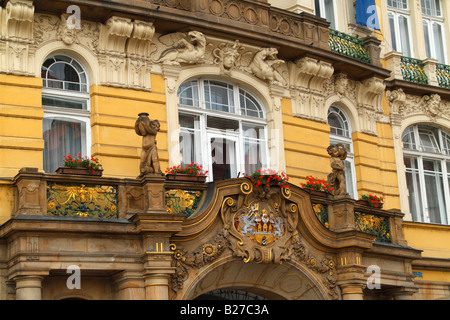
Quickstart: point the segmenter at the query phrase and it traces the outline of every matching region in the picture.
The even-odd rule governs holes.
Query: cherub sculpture
[[[332,172],[328,176],[328,182],[331,188],[333,188],[333,196],[341,196],[345,197],[349,195],[346,191],[345,167],[344,162],[347,156],[347,151],[344,146],[340,143],[334,145],[330,145],[327,149],[328,154],[331,156],[331,164]]]
[[[152,121],[148,118],[149,114],[147,113],[140,113],[138,118],[135,124],[135,130],[138,135],[143,137],[141,157],[140,160],[140,177],[150,173],[161,174],[159,159],[158,155],[157,146],[156,136],[160,129],[160,124],[158,120],[154,120]]]

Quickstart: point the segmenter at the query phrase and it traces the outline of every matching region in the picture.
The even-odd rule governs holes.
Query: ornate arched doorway
[[[276,264],[268,264],[246,263],[234,258],[229,257],[205,269],[187,285],[185,290],[180,298],[184,300],[215,298],[213,299],[241,300],[244,298],[254,300],[268,299],[269,300],[321,300],[328,299],[327,294],[321,284],[316,280],[312,274],[304,273],[290,263]]]
[[[319,222],[312,208],[309,195],[299,188],[291,189],[282,188],[278,185],[259,187],[253,185],[249,179],[235,179],[217,183],[212,194],[208,195],[209,203],[197,214],[186,220],[182,231],[172,238],[172,245],[174,250],[175,272],[171,279],[172,299],[190,300],[206,295],[216,294],[218,289],[236,290],[272,300],[295,299],[320,300],[327,299],[339,299],[340,293],[336,283],[335,249],[323,244],[330,238],[330,232]],[[315,233],[322,237],[319,242],[316,237]]]

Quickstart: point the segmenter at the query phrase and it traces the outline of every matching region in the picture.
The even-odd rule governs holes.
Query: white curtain
[[[50,173],[54,172],[59,166],[63,166],[64,162],[64,155],[72,155],[72,157],[76,156],[80,153],[83,153],[83,143],[86,139],[86,135],[85,124],[80,122],[51,118],[44,118],[43,123],[43,138],[45,143],[44,152],[44,168],[45,172]]]

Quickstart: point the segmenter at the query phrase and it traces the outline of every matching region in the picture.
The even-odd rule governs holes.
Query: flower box
[[[383,203],[384,201],[383,197],[379,197],[375,195],[370,194],[368,195],[362,195],[361,198],[355,203],[369,206],[379,209],[380,209],[383,207]]]
[[[97,176],[101,177],[103,172],[103,169],[91,170],[87,168],[83,167],[72,167],[74,168],[68,167],[59,167],[56,171],[56,173],[61,174],[83,175],[85,175]]]
[[[176,181],[198,182],[206,182],[206,180],[207,176],[203,175],[198,176],[185,174],[177,173],[168,173],[170,174],[166,174],[166,176],[167,180]]]
[[[355,202],[355,204],[360,205],[372,207],[378,209],[382,209],[383,207],[383,203],[380,203],[376,204],[376,206],[370,203],[370,202],[366,200],[360,199]]]
[[[328,194],[326,191],[318,190],[313,190],[305,188],[303,189],[307,191],[312,195],[323,197],[327,197],[327,193]]]

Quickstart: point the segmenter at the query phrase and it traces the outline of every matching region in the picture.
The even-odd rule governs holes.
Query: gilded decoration
[[[366,213],[355,212],[355,222],[357,229],[363,232],[368,233],[375,236],[375,241],[382,242],[386,242],[390,243],[391,241],[390,226],[389,217],[384,217]]]
[[[165,192],[165,204],[167,213],[172,214],[186,214],[186,217],[189,217],[196,212],[197,208],[198,208],[202,198],[202,191],[188,190],[176,189],[172,189]]]
[[[174,262],[175,272],[171,279],[171,287],[175,294],[183,289],[184,283],[189,277],[190,270],[202,268],[214,262],[227,252],[232,256],[239,259],[244,263],[250,263],[265,264],[290,262],[301,265],[313,272],[323,283],[327,289],[331,299],[338,298],[339,294],[336,282],[335,262],[333,256],[327,254],[313,253],[299,232],[298,227],[300,217],[298,204],[290,200],[293,192],[288,188],[282,188],[275,186],[264,188],[253,187],[250,181],[245,181],[240,186],[240,194],[225,197],[222,203],[220,216],[223,224],[211,240],[207,240],[193,251],[182,248],[174,248]]]
[[[328,208],[326,205],[322,204],[313,204],[313,209],[317,217],[322,224],[323,225],[328,229],[329,227],[328,212]]]
[[[108,219],[118,219],[118,195],[117,188],[113,186],[89,185],[79,184],[60,184],[49,182],[47,185],[47,209],[48,215],[56,216],[75,217],[90,217]]]

